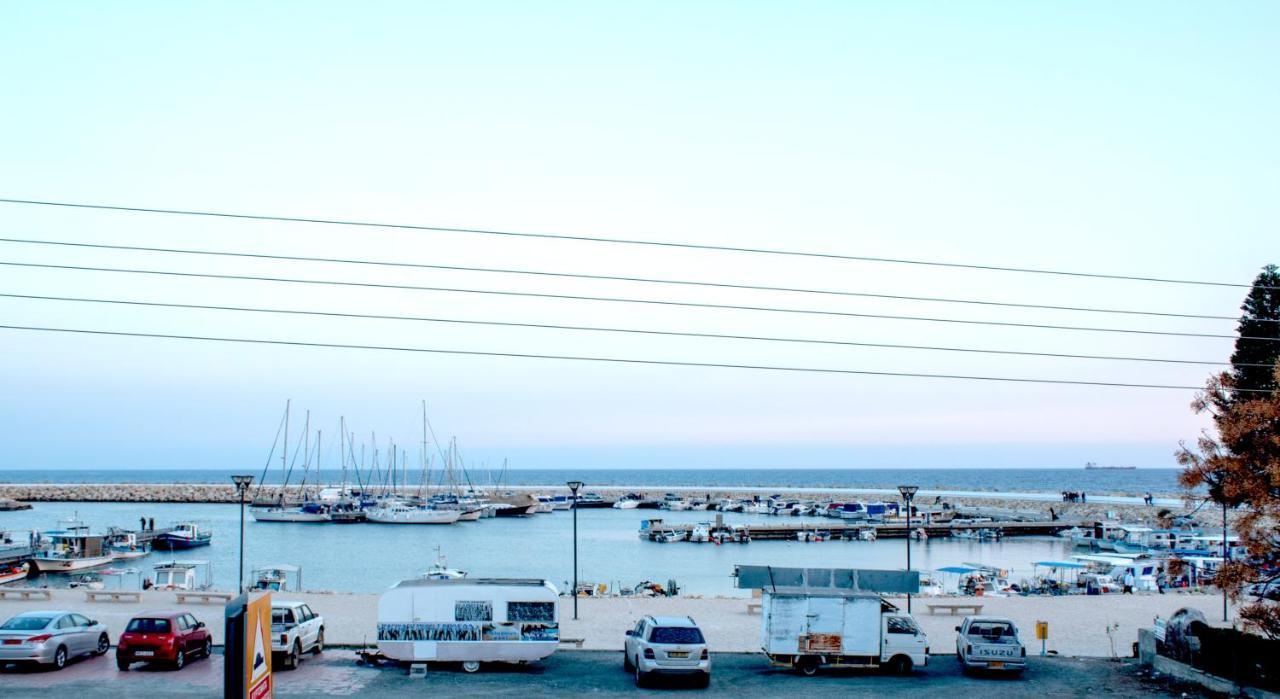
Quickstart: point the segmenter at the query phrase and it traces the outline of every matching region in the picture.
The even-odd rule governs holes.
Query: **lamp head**
[[[583,487],[584,483],[581,481],[576,480],[567,482],[568,487],[574,494]]]
[[[242,491],[246,490],[252,482],[254,477],[251,475],[234,475],[230,477],[238,490]]]
[[[898,489],[903,498],[908,500],[912,499],[915,494],[918,490],[918,486],[910,485],[912,486],[904,485],[900,485]]]

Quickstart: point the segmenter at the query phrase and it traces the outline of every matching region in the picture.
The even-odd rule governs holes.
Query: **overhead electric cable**
[[[741,253],[925,266],[1086,278],[1238,288],[1252,288],[1248,284],[1130,275],[1082,272],[1036,268],[930,261],[914,259],[864,256],[810,251],[745,247],[578,235],[511,231],[492,229],[436,226],[308,217],[301,217],[110,205],[10,198],[0,198],[0,203],[83,209],[251,220],[396,229],[599,243]],[[1271,289],[1279,287],[1259,287]]]
[[[1239,318],[1229,316],[1024,303],[985,300],[914,296],[867,292],[845,291],[701,281],[515,269],[357,259],[158,247],[14,238],[0,238],[0,243],[8,243],[172,254],[258,259],[386,267],[522,275],[545,277],[677,285],[757,291],[797,293],[919,302],[931,302],[1014,308],[1193,319],[1235,321]],[[1263,318],[1264,322],[1278,322]]]
[[[1,261],[0,265],[20,267],[153,275],[179,277],[356,287],[488,295],[614,303],[628,303],[678,307],[817,315],[835,317],[847,317],[1003,327],[1165,336],[1235,339],[1236,335],[1077,326],[895,315],[823,310],[676,301],[497,290],[488,290],[329,280],[324,280],[170,271]],[[1261,341],[1280,341],[1276,338],[1245,337]]]
[[[760,370],[784,372],[962,380],[993,382],[1181,390],[1203,390],[1198,386],[1054,379],[1025,378],[881,371],[725,363],[542,354],[375,345],[364,345],[300,341],[152,333],[14,325],[4,324],[0,329],[10,330],[109,336],[200,341],[343,349],[372,350],[471,356],[536,359],[643,365]],[[1242,392],[1271,393],[1264,389],[1235,389]]]
[[[795,338],[607,327],[412,316],[356,313],[325,311],[176,303],[130,300],[0,293],[0,298],[86,303],[196,310],[206,310],[380,320],[409,321],[466,325],[615,333],[712,339],[722,339],[914,350],[1076,359],[1142,362],[1189,365],[1226,366],[1225,362],[1122,356],[1094,355],[897,344],[805,338]],[[1262,367],[1272,365],[1254,364],[1237,364],[1233,366]]]

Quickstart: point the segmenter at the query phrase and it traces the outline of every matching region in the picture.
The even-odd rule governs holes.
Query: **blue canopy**
[[[1041,566],[1057,568],[1072,569],[1082,569],[1086,567],[1086,565],[1080,563],[1061,561],[1039,561],[1034,563],[1035,566]]]
[[[963,566],[949,566],[936,569],[939,572],[961,574],[975,572],[979,570],[978,568]]]

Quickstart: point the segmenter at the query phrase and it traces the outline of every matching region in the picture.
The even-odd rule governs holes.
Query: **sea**
[[[363,593],[381,592],[400,580],[419,576],[440,556],[472,577],[544,578],[564,590],[573,578],[575,530],[573,511],[559,511],[522,518],[495,518],[444,526],[420,525],[259,523],[245,516],[245,576],[256,567],[282,563],[301,566],[303,589]],[[733,572],[736,565],[902,569],[910,545],[913,569],[930,570],[976,563],[1008,569],[1014,580],[1032,577],[1038,563],[1065,559],[1073,553],[1069,540],[1058,537],[1022,537],[990,542],[938,539],[909,543],[905,540],[804,542],[766,541],[727,545],[649,542],[637,537],[642,520],[658,517],[672,523],[707,521],[715,512],[591,509],[577,512],[578,580],[629,589],[643,582],[676,583],[682,594],[744,596],[735,586]],[[558,485],[577,478],[591,486],[800,488],[805,487],[888,489],[905,481],[938,491],[1022,490],[1052,497],[1062,490],[1088,490],[1096,493],[1177,492],[1176,470],[1129,470],[878,470],[700,470],[509,470],[504,473],[472,472],[473,482],[486,485],[499,480],[508,485]],[[141,517],[154,518],[159,527],[180,520],[203,520],[215,535],[211,546],[177,553],[158,553],[111,568],[136,572],[107,577],[109,585],[136,587],[158,562],[173,559],[206,561],[215,587],[234,590],[238,573],[240,510],[235,504],[178,504],[39,502],[29,511],[0,512],[0,530],[56,529],[61,519],[76,518],[99,532],[110,526],[136,528]],[[147,470],[11,471],[1,472],[8,482],[92,483],[97,482],[227,482],[230,471]],[[776,523],[777,517],[726,512],[726,523]],[[37,576],[26,584],[66,586],[68,576]],[[786,518],[790,521],[811,521],[817,529],[832,520]],[[342,474],[324,474],[324,480],[339,481]]]
[[[571,480],[582,480],[589,487],[635,486],[641,488],[808,488],[893,489],[902,484],[913,484],[930,491],[1040,493],[1059,493],[1066,490],[1100,494],[1179,494],[1178,469],[1144,468],[1125,470],[1100,469],[1014,468],[986,469],[963,468],[769,469],[643,469],[540,469],[472,470],[456,476],[458,482],[487,487],[498,485],[560,486]],[[228,483],[231,473],[253,473],[256,482],[279,483],[284,479],[280,468],[265,469],[0,469],[0,483]],[[344,474],[336,469],[310,475],[310,482],[342,483]],[[423,481],[421,470],[410,469],[398,478],[412,486]],[[429,482],[438,483],[443,476],[438,469],[426,475]],[[301,469],[295,469],[291,482],[299,481]],[[347,472],[346,481],[356,482],[354,471]]]

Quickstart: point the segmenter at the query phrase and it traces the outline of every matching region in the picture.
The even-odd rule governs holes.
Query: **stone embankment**
[[[18,504],[37,502],[226,503],[236,503],[238,498],[233,484],[0,484],[0,511],[7,499]],[[993,514],[1016,512],[1047,517],[1051,513],[1068,522],[1115,519],[1125,521],[1153,521],[1161,510],[1167,510],[1174,514],[1192,514],[1209,527],[1219,520],[1219,511],[1212,508],[1195,509],[1196,503],[1150,506],[1126,503],[1067,503],[1056,500],[1022,499],[997,492],[988,495],[942,496],[941,501],[955,507],[988,511]],[[660,499],[664,493],[673,490],[687,497],[700,497],[748,499],[771,494],[772,489],[723,488],[618,488],[603,487],[591,489],[606,499],[615,499],[629,492],[638,492],[647,498]],[[796,489],[787,493],[786,497],[800,500],[889,499],[886,495],[854,490],[816,489],[809,491]],[[526,486],[511,486],[503,490],[543,493],[568,493],[564,488]],[[935,509],[941,505],[936,496],[916,498],[921,509]],[[298,488],[290,485],[286,494],[286,501],[298,502],[302,494]],[[278,488],[269,487],[270,497],[275,499]],[[409,487],[403,492],[416,493],[417,487]],[[256,494],[256,488],[250,491],[249,500]]]

